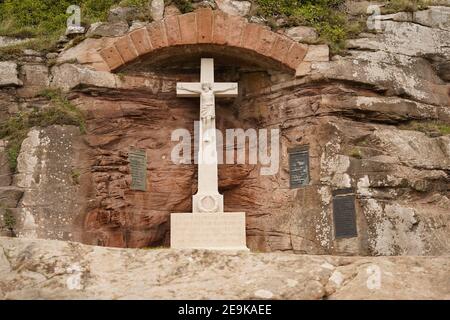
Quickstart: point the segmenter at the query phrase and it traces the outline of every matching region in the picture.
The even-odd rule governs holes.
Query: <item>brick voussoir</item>
[[[135,47],[134,46],[132,39],[127,35],[126,35],[116,40],[115,45],[124,62],[126,63],[131,61],[137,58],[139,55]]]
[[[115,70],[116,69],[124,64],[126,64],[125,63],[114,44],[103,49],[99,52],[101,56],[111,70]]]
[[[257,47],[256,50],[259,54],[270,57],[273,48],[277,39],[277,34],[266,28],[262,29],[259,35],[259,42]]]
[[[227,23],[227,32],[226,37],[227,41],[227,45],[236,47],[240,47],[242,43],[243,39],[244,31],[247,24],[248,24],[244,18],[236,16],[228,16]]]
[[[195,44],[198,42],[197,21],[197,14],[195,13],[186,13],[188,14],[178,15],[177,17],[180,28],[181,40],[181,44]]]
[[[130,37],[139,55],[143,55],[149,53],[153,48],[146,28],[142,28],[134,31],[129,34]]]
[[[294,42],[288,38],[280,35],[276,35],[277,38],[272,48],[270,55],[269,55],[272,59],[277,60],[283,63],[284,64],[286,64],[288,57],[289,51],[294,44]]]
[[[297,69],[297,68],[303,60],[306,55],[308,49],[308,45],[298,43],[294,43],[291,47],[283,63],[293,69]]]
[[[264,29],[264,27],[254,23],[250,23],[248,24],[247,24],[243,32],[242,45],[245,48],[250,49],[256,51],[256,50],[259,46],[260,40],[260,35],[261,33]]]
[[[254,23],[249,23],[245,18],[229,15],[219,10],[214,11],[207,8],[203,8],[194,12],[181,15],[167,17],[161,21],[155,22],[144,28],[135,30],[129,34],[118,39],[113,45],[101,50],[100,54],[110,69],[113,70],[133,60],[154,50],[169,46],[201,44],[214,44],[240,48],[253,51],[259,54],[277,61],[295,71],[307,54],[308,46],[304,44],[298,43],[287,37],[273,32],[267,27]]]
[[[148,32],[153,49],[158,49],[169,46],[168,45],[168,44],[165,27],[164,23],[161,21],[157,21],[159,22],[154,22],[150,24],[147,28],[147,32]]]
[[[213,12],[211,9],[203,8],[196,11],[197,17],[198,44],[199,43],[212,43],[213,17]]]
[[[222,45],[227,43],[228,26],[227,21],[228,23],[228,15],[223,12],[224,11],[217,10],[215,12],[214,10],[213,25],[213,38],[212,42],[215,44],[218,44]]]
[[[179,21],[177,16],[169,16],[164,19],[164,24],[166,32],[167,39],[168,45],[169,46],[181,44],[182,40],[181,39],[181,33],[180,28]]]

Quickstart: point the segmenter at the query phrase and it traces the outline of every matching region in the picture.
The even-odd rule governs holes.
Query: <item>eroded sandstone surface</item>
[[[75,243],[58,241],[0,238],[0,299],[7,299],[450,299],[450,257],[346,257],[298,255],[282,253],[250,253],[164,250],[118,249],[88,246]]]

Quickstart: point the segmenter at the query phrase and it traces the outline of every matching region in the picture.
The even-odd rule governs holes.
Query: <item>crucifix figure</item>
[[[177,95],[180,97],[200,97],[200,127],[198,165],[198,192],[193,198],[193,213],[220,213],[224,211],[223,204],[223,196],[218,193],[218,168],[215,116],[215,97],[236,97],[238,94],[238,83],[214,83],[214,59],[201,59],[201,78],[199,83],[177,83]]]

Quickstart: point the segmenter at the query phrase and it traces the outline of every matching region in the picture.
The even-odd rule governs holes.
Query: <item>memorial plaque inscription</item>
[[[355,196],[352,190],[346,189],[344,190],[337,190],[333,192],[333,212],[335,232],[335,238],[339,239],[357,237],[356,215],[355,210]]]
[[[131,187],[132,190],[143,191],[147,191],[147,161],[146,150],[138,149],[131,149],[128,155],[131,173],[132,178]]]
[[[290,188],[293,189],[309,185],[310,180],[309,169],[309,146],[304,146],[288,150],[289,156],[290,180]]]

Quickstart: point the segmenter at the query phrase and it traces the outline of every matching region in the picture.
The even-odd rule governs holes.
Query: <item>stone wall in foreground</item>
[[[85,113],[88,133],[82,135],[73,127],[58,126],[32,129],[22,147],[17,175],[10,173],[6,165],[5,142],[0,142],[0,199],[15,217],[14,234],[21,236],[80,241],[89,244],[120,247],[155,247],[168,245],[170,228],[168,220],[171,212],[189,212],[196,183],[196,167],[192,165],[174,165],[170,160],[172,131],[181,128],[193,131],[193,121],[198,119],[198,100],[175,98],[176,81],[197,81],[199,58],[206,55],[216,57],[217,81],[238,81],[241,91],[238,100],[218,100],[218,128],[281,129],[281,147],[280,170],[275,176],[261,176],[259,165],[220,165],[220,190],[224,193],[226,211],[245,211],[247,215],[247,238],[250,249],[265,252],[279,251],[314,254],[359,255],[448,255],[450,251],[450,136],[443,130],[420,132],[410,122],[431,123],[439,120],[446,129],[450,123],[449,90],[450,37],[449,8],[433,7],[424,11],[383,16],[380,33],[360,34],[360,38],[348,41],[348,55],[330,57],[327,45],[296,44],[315,34],[309,29],[290,29],[276,35],[277,41],[248,43],[240,41],[239,46],[218,42],[199,43],[199,32],[194,43],[183,44],[164,42],[165,48],[139,53],[138,39],[129,46],[120,46],[140,30],[147,35],[152,26],[145,23],[135,23],[117,32],[116,22],[104,25],[101,33],[59,53],[56,57],[28,51],[17,61],[0,62],[0,116],[5,117],[34,108],[44,108],[47,102],[35,95],[44,88],[61,88],[68,92],[71,102]],[[358,237],[336,241],[333,228],[332,191],[350,187],[355,191]],[[310,145],[311,182],[308,187],[289,189],[288,148]],[[147,149],[148,160],[148,192],[131,191],[127,156],[130,146]],[[296,67],[289,66],[288,54],[293,46],[307,49]],[[111,73],[105,50],[113,47],[119,62]],[[289,37],[289,48],[272,51],[275,44]],[[257,27],[258,32],[271,36],[266,27]],[[253,24],[244,24],[241,32],[254,28]],[[272,54],[276,52],[286,54],[281,61]],[[104,30],[116,30],[113,37]],[[178,22],[187,17],[177,16]]]

